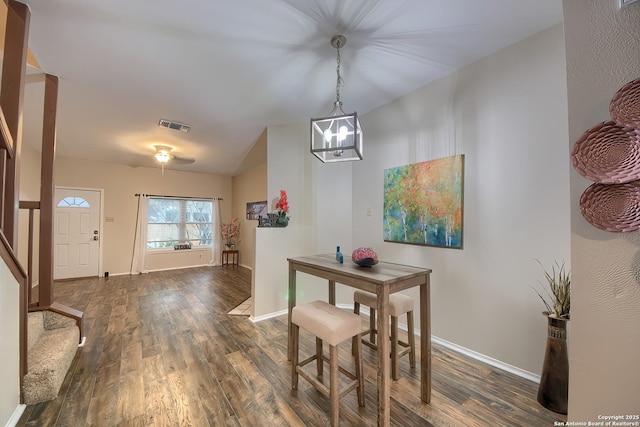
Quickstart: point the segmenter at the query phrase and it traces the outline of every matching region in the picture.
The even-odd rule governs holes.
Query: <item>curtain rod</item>
[[[217,197],[200,197],[178,196],[165,195],[145,194],[141,194],[143,195],[151,197],[165,198],[169,198],[190,199],[204,200],[208,199],[219,200],[224,200],[223,198]],[[141,196],[140,192],[133,195],[137,197]]]

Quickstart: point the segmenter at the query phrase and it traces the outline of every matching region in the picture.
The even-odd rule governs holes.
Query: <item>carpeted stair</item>
[[[58,393],[77,350],[79,341],[79,329],[76,325],[75,320],[51,311],[37,311],[28,314],[28,355],[27,360],[28,372],[23,379],[23,391],[24,403],[28,405],[55,399]]]

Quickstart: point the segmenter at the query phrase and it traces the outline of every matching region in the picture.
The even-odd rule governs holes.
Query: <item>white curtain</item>
[[[220,232],[221,222],[221,212],[220,205],[221,201],[220,198],[214,198],[212,205],[212,258],[210,262],[211,265],[221,265],[221,257],[222,245]]]
[[[131,266],[131,274],[135,274],[146,273],[145,264],[147,244],[147,220],[149,201],[149,196],[144,194],[139,195],[134,244],[133,256]]]

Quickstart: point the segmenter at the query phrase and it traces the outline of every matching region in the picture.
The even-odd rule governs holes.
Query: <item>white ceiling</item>
[[[172,145],[179,154],[197,159],[192,165],[169,164],[169,168],[209,173],[233,174],[265,126],[308,122],[310,118],[328,114],[336,97],[336,50],[329,45],[332,35],[345,34],[348,43],[341,50],[341,72],[345,85],[340,91],[345,111],[362,115],[474,61],[562,21],[561,0],[257,0],[23,0],[31,9],[29,44],[44,72],[60,77],[57,124],[57,152],[60,156],[153,166],[153,144]],[[157,127],[161,118],[187,123],[193,127],[189,134]],[[25,99],[25,125],[36,96],[28,84]],[[28,133],[38,126],[25,126],[25,141],[36,138]]]

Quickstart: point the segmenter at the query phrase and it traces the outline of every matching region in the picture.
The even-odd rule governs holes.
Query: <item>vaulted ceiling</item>
[[[361,115],[492,53],[562,21],[562,6],[559,0],[516,1],[512,0],[224,0],[108,0],[23,0],[31,9],[29,45],[44,72],[59,76],[57,151],[60,156],[107,161],[136,166],[154,166],[154,144],[172,146],[176,154],[195,159],[194,164],[171,163],[166,167],[196,172],[232,174],[264,128],[276,124],[308,123],[310,118],[326,115],[331,110],[336,88],[336,50],[329,44],[332,36],[340,33],[347,37],[347,45],[341,49],[341,73],[345,83],[340,93],[345,112],[357,111]],[[25,140],[32,145],[38,135],[32,110],[39,104],[37,86],[27,88],[25,99]],[[193,126],[189,133],[158,127],[159,119],[173,120]]]

